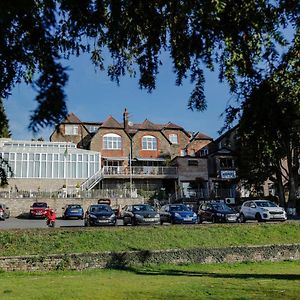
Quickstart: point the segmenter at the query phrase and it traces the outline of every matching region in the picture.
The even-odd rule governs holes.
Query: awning
[[[151,161],[164,162],[167,160],[163,158],[134,158],[138,161]]]
[[[103,156],[101,157],[105,160],[112,161],[121,161],[128,160],[128,157],[103,157]]]

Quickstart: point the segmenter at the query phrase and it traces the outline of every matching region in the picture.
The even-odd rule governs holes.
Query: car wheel
[[[85,221],[84,225],[86,226],[84,227],[90,227],[90,225],[89,221]]]
[[[198,214],[197,219],[197,223],[200,224],[204,221],[202,219]]]
[[[163,221],[161,219],[160,221],[160,225],[163,225]]]
[[[217,220],[215,216],[213,216],[212,219],[212,223],[217,223]]]
[[[131,218],[131,224],[132,226],[136,226],[137,224],[136,220],[133,218]]]
[[[239,218],[239,222],[241,223],[245,223],[246,221],[246,219],[243,213],[241,213]]]
[[[264,221],[259,213],[258,212],[255,216],[256,220],[259,222],[263,222]]]

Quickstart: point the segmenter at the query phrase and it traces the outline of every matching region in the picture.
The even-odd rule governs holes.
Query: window
[[[204,156],[208,155],[208,149],[201,149],[200,151],[200,155],[201,157]]]
[[[196,160],[188,160],[188,166],[198,166],[198,161]]]
[[[233,168],[234,164],[233,165],[233,160],[230,158],[220,158],[220,167],[225,168]]]
[[[121,137],[119,135],[115,134],[107,134],[103,136],[103,149],[120,149],[122,148]]]
[[[98,126],[91,125],[87,125],[86,127],[90,133],[93,133],[97,131],[98,130]]]
[[[78,125],[65,125],[65,135],[78,135]]]
[[[142,149],[145,150],[157,150],[157,141],[155,137],[151,136],[144,136],[142,139]]]
[[[178,144],[178,138],[177,134],[170,134],[169,137],[170,142],[173,144]]]

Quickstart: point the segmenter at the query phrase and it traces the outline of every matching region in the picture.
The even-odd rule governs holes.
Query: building
[[[64,122],[58,125],[49,139],[54,142],[72,142],[76,144],[78,148],[82,148],[101,153],[101,160],[102,170],[94,178],[90,184],[84,184],[83,188],[88,190],[93,188],[104,189],[128,189],[132,191],[149,192],[153,192],[164,191],[168,196],[177,193],[178,187],[185,189],[187,178],[179,175],[178,167],[182,167],[180,159],[174,160],[177,157],[182,157],[188,155],[194,156],[196,152],[212,141],[210,137],[200,133],[192,135],[180,126],[171,122],[164,124],[156,124],[147,119],[140,123],[133,123],[129,121],[129,115],[127,110],[125,109],[122,122],[118,121],[110,115],[104,122],[84,122],[72,113],[68,115]],[[200,176],[195,173],[195,178],[188,177],[193,183]],[[205,169],[204,174],[207,168],[205,162],[198,165]],[[208,181],[205,174],[204,181]]]

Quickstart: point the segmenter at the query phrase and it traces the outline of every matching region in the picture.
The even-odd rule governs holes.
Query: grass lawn
[[[51,229],[9,230],[0,230],[0,256],[10,256],[39,254],[43,255],[50,254],[113,251],[144,250],[185,248],[241,246],[248,245],[264,245],[277,244],[300,243],[300,222],[272,223],[263,224],[253,223],[239,225],[227,224],[198,225],[186,226],[170,226],[138,227],[94,228],[64,229],[57,228]]]
[[[49,300],[56,299],[113,299],[117,300],[126,299],[142,300],[147,299],[219,299],[299,299],[300,291],[300,262],[285,261],[287,262],[277,262],[226,264],[176,266],[172,265],[152,266],[127,270],[92,270],[81,272],[72,271],[41,273],[0,273],[0,300],[13,299],[45,299]]]

